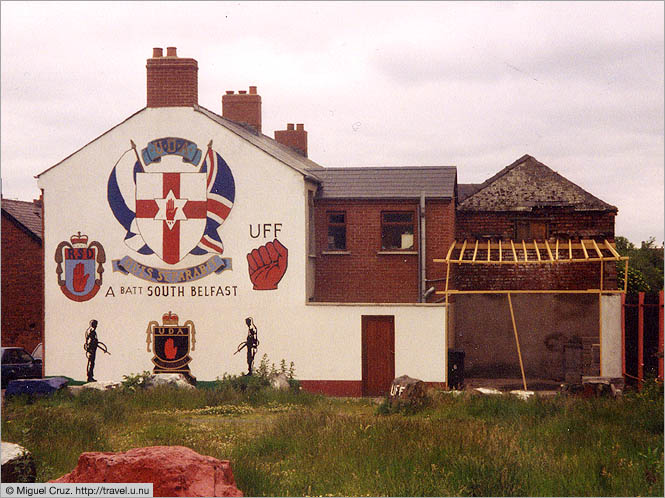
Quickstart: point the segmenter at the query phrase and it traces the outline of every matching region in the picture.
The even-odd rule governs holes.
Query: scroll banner
[[[162,284],[174,284],[194,281],[205,277],[213,273],[219,273],[232,268],[232,260],[229,258],[222,258],[218,256],[214,256],[202,264],[187,268],[173,270],[156,268],[144,265],[135,261],[130,256],[125,256],[124,258],[112,261],[113,267],[113,271],[117,271],[126,275],[131,274],[141,279],[152,282]]]

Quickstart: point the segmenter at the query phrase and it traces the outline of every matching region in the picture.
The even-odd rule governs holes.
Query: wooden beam
[[[518,259],[515,247],[512,239],[510,240],[512,252],[513,253],[514,261],[517,262],[518,260]]]
[[[604,257],[598,245],[595,240],[596,239],[591,239],[595,250],[598,255],[600,258],[604,258]]]
[[[545,243],[547,251],[549,255],[550,260],[553,261],[554,261],[554,258],[551,249],[547,240],[545,240]]]
[[[487,248],[487,261],[489,262],[491,258],[490,259],[491,251],[491,241],[492,240],[488,239]]]
[[[446,257],[446,261],[450,261],[450,258],[454,249],[456,245],[456,241],[453,241],[453,242],[448,252]],[[436,260],[435,261],[436,263]]]
[[[555,248],[556,256],[556,260],[560,259],[559,258],[559,240],[557,237],[556,242],[556,250]]]
[[[608,290],[602,291],[599,289],[575,290],[462,290],[450,289],[447,294],[504,294],[508,293],[517,294],[600,294],[601,292],[606,294],[613,293],[624,293],[620,290]],[[435,295],[442,295],[446,293],[443,291],[436,291]]]
[[[588,253],[586,247],[585,247],[583,239],[580,239],[580,240],[582,244],[582,248],[585,258],[585,259],[589,259]]]
[[[499,262],[503,261],[502,260],[502,243],[500,238],[499,240]]]
[[[534,245],[538,261],[541,261],[541,257],[540,252],[538,248],[538,245],[535,239],[534,241]]]
[[[604,242],[605,247],[612,253],[615,258],[619,258],[621,257],[619,253],[616,250],[608,241],[609,240],[605,239]]]
[[[571,260],[573,259],[572,250],[572,241],[570,238],[568,242],[569,255],[569,259]]]
[[[522,244],[524,253],[524,261],[527,262],[528,260],[528,256],[527,251],[526,244],[524,240],[522,240]]]
[[[511,297],[510,291],[507,295],[508,299],[511,317],[515,338],[517,347],[518,355],[522,377],[524,390],[527,391],[527,386],[526,382],[524,369],[519,341],[516,324],[512,302]]]
[[[463,260],[464,254],[466,248],[467,242],[467,240],[465,239],[461,249],[460,254],[458,259],[461,261]]]
[[[475,262],[476,260],[477,250],[478,252],[479,241],[477,240],[476,239],[475,246],[473,254],[472,261]]]

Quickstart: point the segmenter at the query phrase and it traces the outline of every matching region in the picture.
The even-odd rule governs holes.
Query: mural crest
[[[190,351],[195,351],[195,327],[192,321],[188,320],[182,325],[178,325],[179,316],[170,311],[162,315],[162,326],[156,321],[150,321],[146,331],[146,343],[148,352],[152,351],[154,355],[152,361],[155,366],[154,373],[189,373]]]
[[[185,269],[153,268],[138,263],[129,256],[113,262],[113,270],[155,282],[164,281],[166,274],[169,282],[184,282],[201,278],[213,272],[218,273],[231,267],[231,260],[221,258],[224,249],[219,230],[232,209],[235,198],[235,183],[231,170],[221,156],[212,149],[211,140],[204,155],[194,142],[182,138],[166,137],[150,141],[139,156],[135,144],[131,141],[136,160],[133,164],[119,160],[110,174],[107,191],[108,203],[116,219],[126,231],[125,244],[140,255],[155,255],[168,265],[176,265],[188,255],[213,255],[204,264]],[[170,161],[166,166],[162,159],[166,156],[180,156],[181,161]]]
[[[81,302],[92,299],[98,292],[102,284],[103,265],[106,261],[105,251],[100,243],[95,240],[88,245],[88,236],[80,232],[70,237],[70,241],[64,241],[58,244],[55,252],[56,272],[61,291],[71,300]]]

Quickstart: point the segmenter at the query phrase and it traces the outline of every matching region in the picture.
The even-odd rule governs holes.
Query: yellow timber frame
[[[543,241],[526,241],[500,240],[493,242],[489,240],[456,241],[451,244],[445,259],[433,259],[433,263],[443,263],[447,264],[444,291],[436,291],[436,295],[444,295],[446,307],[446,335],[448,339],[449,327],[449,296],[459,294],[507,294],[513,328],[520,365],[524,389],[527,387],[511,295],[516,294],[553,294],[570,293],[599,294],[599,333],[602,359],[602,294],[623,293],[627,292],[628,257],[621,256],[616,250],[615,245],[607,240],[600,242],[592,239]],[[510,265],[590,263],[600,262],[599,285],[598,289],[574,290],[556,290],[552,289],[538,290],[462,290],[450,289],[449,282],[451,264],[494,265]],[[604,289],[604,263],[625,261],[624,286],[622,290]],[[529,257],[529,250],[536,256]],[[479,252],[485,253],[483,258]]]

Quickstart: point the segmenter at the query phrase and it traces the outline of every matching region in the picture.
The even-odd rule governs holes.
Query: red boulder
[[[155,446],[133,449],[123,453],[101,452],[87,452],[80,455],[77,467],[71,472],[51,482],[66,483],[153,483],[153,493],[154,497],[174,496],[207,497],[244,496],[236,486],[229,461],[201,455],[186,447],[178,446]]]

